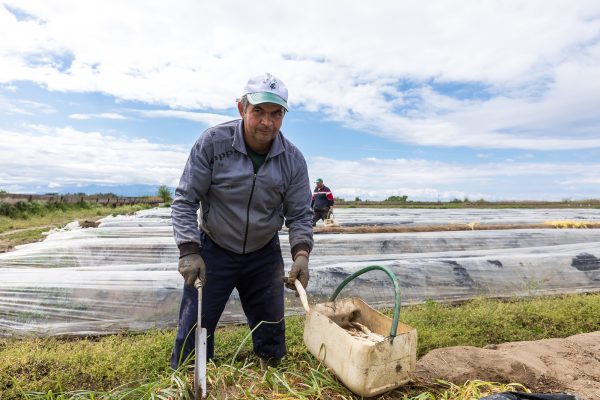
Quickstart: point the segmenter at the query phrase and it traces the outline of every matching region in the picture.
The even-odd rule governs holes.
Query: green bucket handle
[[[400,294],[399,283],[393,272],[385,266],[374,265],[363,268],[347,277],[336,289],[328,301],[333,302],[344,287],[351,281],[357,277],[367,272],[374,270],[380,270],[386,273],[392,281],[394,287],[395,301],[395,305],[392,324],[390,333],[390,337],[395,337],[400,313]]]

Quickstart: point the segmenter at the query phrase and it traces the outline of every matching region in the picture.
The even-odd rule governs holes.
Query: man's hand
[[[295,258],[294,262],[288,276],[284,278],[284,280],[286,287],[295,291],[295,280],[298,279],[305,289],[307,287],[309,279],[308,260],[307,255],[302,254],[298,254]],[[296,291],[296,297],[298,294]]]
[[[201,256],[199,254],[193,253],[180,258],[178,266],[178,270],[183,277],[186,283],[191,286],[194,286],[197,278],[201,280],[203,284],[206,282],[205,273],[206,268],[205,263]]]

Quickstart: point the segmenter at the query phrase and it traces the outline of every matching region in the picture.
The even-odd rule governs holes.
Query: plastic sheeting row
[[[0,254],[0,335],[13,336],[33,334],[54,335],[90,335],[176,326],[182,281],[177,271],[177,249],[173,240],[168,209],[158,209],[127,216],[105,218],[98,228],[80,229],[75,223],[63,230],[50,233],[45,241],[23,246],[13,252]],[[479,296],[525,296],[556,293],[574,293],[600,290],[600,230],[570,229],[562,230],[542,229],[535,230],[473,231],[409,233],[329,234],[315,235],[315,246],[311,258],[311,280],[307,291],[312,302],[325,301],[345,277],[363,267],[375,264],[388,266],[399,278],[403,305],[419,303],[429,299],[443,301],[461,300]],[[393,299],[389,278],[374,271],[355,279],[344,291],[344,295],[357,295],[373,306],[391,306]],[[238,298],[234,292],[221,320],[222,323],[243,322],[244,318]],[[299,312],[301,306],[291,291],[286,296],[288,314]],[[286,232],[280,233],[285,266],[291,266]],[[430,213],[437,210],[418,210],[431,221],[444,214]],[[367,213],[372,210],[336,210],[336,219],[340,214]],[[539,218],[534,210],[527,210],[530,221]],[[488,210],[500,219],[504,210]],[[381,215],[405,210],[377,210]],[[577,210],[590,221],[590,214]]]

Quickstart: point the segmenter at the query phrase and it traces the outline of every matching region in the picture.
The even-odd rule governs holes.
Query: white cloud
[[[46,125],[40,124],[23,123],[21,126],[22,129],[27,132],[34,132],[44,134],[50,134],[55,128]]]
[[[99,91],[127,100],[137,100],[184,110],[207,110],[230,109],[249,75],[269,70],[289,84],[291,108],[323,112],[332,120],[393,140],[423,145],[534,149],[575,149],[599,147],[600,115],[596,112],[600,104],[600,3],[594,0],[548,2],[543,0],[467,2],[428,1],[382,2],[374,6],[355,0],[325,2],[312,0],[296,5],[270,0],[259,5],[235,0],[210,3],[181,0],[167,3],[158,0],[122,2],[105,8],[101,2],[41,1],[24,0],[12,5],[33,16],[20,21],[7,9],[0,6],[0,82],[32,81],[57,91]],[[438,85],[459,85],[468,95],[454,97]],[[285,34],[275,36],[273,25],[259,22],[272,20]]]
[[[73,114],[69,115],[69,118],[74,119],[80,120],[99,119],[122,120],[127,119],[127,117],[117,113],[100,113],[96,114],[92,113],[88,114],[75,113],[77,114]]]
[[[588,177],[576,178],[562,181],[561,184],[564,185],[598,185],[595,187],[600,187],[600,176],[586,176]]]
[[[394,159],[368,158],[352,161],[319,157],[308,157],[308,166],[312,178],[322,177],[338,197],[349,199],[356,197],[376,199],[384,199],[392,195],[406,194],[412,200],[450,200],[454,198],[487,199],[530,199],[559,200],[565,198],[590,198],[598,196],[597,186],[600,181],[600,163],[575,163],[557,164],[546,162],[517,161],[492,163],[483,162],[472,165],[415,159]],[[41,125],[27,125],[22,132],[0,130],[2,144],[0,148],[0,188],[14,191],[34,191],[36,187],[48,188],[49,183],[56,188],[63,186],[93,184],[104,185],[143,184],[176,186],[189,153],[189,147],[153,143],[143,139],[127,138],[96,132],[83,132],[69,127],[59,128]]]
[[[151,118],[175,118],[189,120],[206,124],[211,126],[239,118],[239,116],[233,116],[220,114],[195,112],[176,110],[132,110],[136,113]]]
[[[9,84],[1,86],[3,90],[5,90],[9,92],[13,92],[13,93],[17,91],[18,89],[19,88],[15,85],[11,84]]]
[[[190,150],[179,146],[151,143],[144,139],[135,139],[112,136],[96,132],[84,132],[69,128],[36,127],[26,132],[19,132],[0,130],[2,141],[0,148],[0,187],[8,187],[31,188],[37,185],[44,187],[50,182],[57,187],[61,185],[84,184],[162,184],[176,186]]]
[[[337,197],[352,199],[357,196],[362,198],[383,199],[393,195],[407,195],[414,200],[448,200],[467,197],[471,199],[484,198],[490,200],[508,199],[515,200],[530,199],[547,200],[559,200],[566,197],[575,198],[597,198],[599,194],[597,187],[591,185],[600,181],[600,164],[581,163],[515,162],[480,163],[472,165],[415,159],[387,159],[373,158],[351,161],[339,160],[321,157],[315,157],[308,160],[309,169],[313,179],[321,176]]]
[[[28,100],[19,99],[13,100],[0,95],[0,113],[11,114],[31,115],[38,114],[46,114],[46,115],[55,113],[56,111],[51,105],[44,103]]]

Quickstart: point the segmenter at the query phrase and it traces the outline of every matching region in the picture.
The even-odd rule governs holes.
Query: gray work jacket
[[[313,245],[311,194],[306,162],[300,151],[279,132],[274,141],[263,165],[254,173],[252,161],[247,155],[243,132],[242,120],[234,120],[207,129],[194,144],[177,188],[172,206],[172,220],[176,245],[192,242],[200,245],[197,212],[201,204],[201,227],[217,245],[238,254],[244,254],[260,249],[268,243],[284,224],[289,228],[289,240],[291,249],[300,244],[311,250]]]

